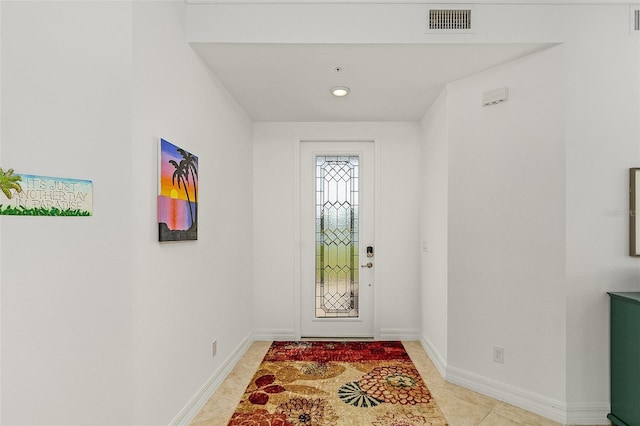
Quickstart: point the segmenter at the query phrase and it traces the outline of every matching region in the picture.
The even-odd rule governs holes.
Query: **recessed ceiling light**
[[[338,87],[333,87],[331,90],[332,95],[336,97],[342,97],[346,96],[350,93],[350,89],[348,87],[344,86],[336,86]]]

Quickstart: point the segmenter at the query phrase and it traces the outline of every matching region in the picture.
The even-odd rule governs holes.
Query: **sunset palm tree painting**
[[[160,139],[159,155],[160,159],[160,171],[158,205],[159,241],[170,241],[197,240],[198,196],[198,157],[185,150],[174,145],[164,139]]]

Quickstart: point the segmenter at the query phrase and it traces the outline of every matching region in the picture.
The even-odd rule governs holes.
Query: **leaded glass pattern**
[[[359,255],[358,238],[358,208],[359,158],[355,156],[317,156],[316,161],[316,277],[315,306],[316,318],[358,317],[358,288],[359,276],[358,259]]]

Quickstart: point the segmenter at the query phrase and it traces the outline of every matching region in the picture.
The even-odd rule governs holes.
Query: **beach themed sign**
[[[42,176],[26,174],[15,174],[10,198],[0,196],[0,215],[9,215],[50,216],[92,216],[93,210],[92,181],[66,178]]]

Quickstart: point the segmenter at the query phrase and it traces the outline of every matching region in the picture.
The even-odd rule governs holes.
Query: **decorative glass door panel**
[[[358,186],[359,158],[355,156],[316,156],[316,268],[315,307],[315,318],[358,317],[359,274],[358,215]]]
[[[373,253],[367,254],[366,247],[374,245],[374,143],[370,141],[302,141],[300,147],[300,273],[298,285],[299,292],[300,337],[374,337],[374,277],[375,273]]]

